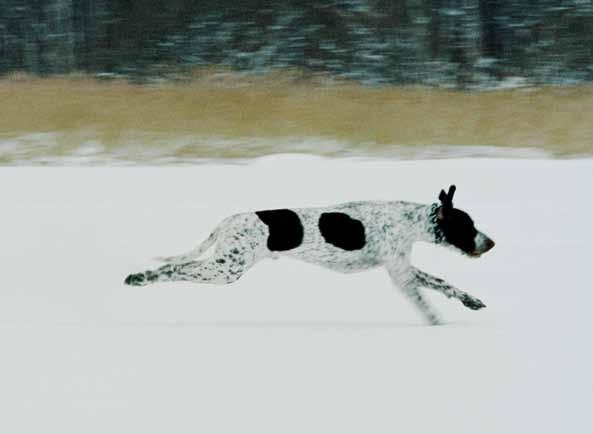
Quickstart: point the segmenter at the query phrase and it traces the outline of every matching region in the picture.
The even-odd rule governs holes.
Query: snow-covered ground
[[[117,145],[107,145],[90,132],[78,142],[69,144],[68,136],[57,132],[42,133],[28,134],[6,139],[0,138],[0,163],[15,166],[73,166],[96,166],[147,165],[156,166],[208,164],[223,160],[227,162],[245,162],[262,155],[295,153],[331,157],[370,158],[393,158],[401,160],[464,158],[510,158],[541,159],[554,157],[551,152],[533,147],[502,146],[438,145],[382,145],[322,137],[294,137],[274,138],[252,137],[227,138],[217,137],[200,137],[193,134],[174,138],[165,137],[150,146],[146,144],[155,135],[130,132],[126,140],[118,141]],[[564,156],[579,157],[592,157],[584,146],[580,152],[568,152]]]
[[[593,161],[475,159],[428,161],[336,160],[297,156],[278,156],[243,165],[201,165],[192,167],[46,168],[0,168],[0,433],[299,433],[431,433],[572,434],[593,432],[592,260]],[[419,267],[443,277],[482,299],[489,307],[476,313],[437,294],[425,292],[448,323],[439,327],[426,327],[410,303],[393,287],[383,270],[345,276],[289,259],[261,263],[229,287],[175,283],[140,288],[123,286],[126,274],[155,266],[150,257],[184,252],[203,239],[221,218],[238,211],[289,206],[316,206],[361,199],[435,201],[440,188],[457,183],[456,206],[470,212],[479,227],[498,243],[493,251],[475,261],[434,246],[417,245],[413,260]]]

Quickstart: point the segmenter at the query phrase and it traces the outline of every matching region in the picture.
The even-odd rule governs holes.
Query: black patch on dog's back
[[[362,249],[366,243],[364,226],[361,221],[352,218],[344,213],[331,212],[327,213],[322,213],[319,219],[319,226],[320,232],[326,242],[342,249],[351,251]]]
[[[275,210],[256,211],[257,216],[269,227],[269,236],[267,242],[268,249],[272,251],[283,251],[290,250],[299,246],[303,240],[304,232],[302,224],[299,217],[294,211],[287,209],[279,209]]]

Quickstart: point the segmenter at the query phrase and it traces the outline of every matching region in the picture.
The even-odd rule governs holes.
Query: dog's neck
[[[426,241],[432,243],[438,244],[442,242],[444,238],[443,232],[438,223],[438,216],[439,210],[441,206],[437,203],[432,203],[434,204],[426,205],[424,212],[424,224],[420,225],[422,229],[423,235],[422,241]]]
[[[422,204],[406,202],[395,202],[395,208],[392,213],[394,236],[391,240],[395,243],[391,246],[396,250],[400,256],[399,262],[403,261],[402,257],[407,256],[411,253],[413,246],[416,242],[440,243],[444,237],[443,233],[438,224],[438,204]],[[408,266],[409,262],[402,262],[403,265]]]

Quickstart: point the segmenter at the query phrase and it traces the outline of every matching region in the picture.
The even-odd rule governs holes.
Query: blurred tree
[[[114,73],[137,77],[205,65],[223,65],[242,70],[263,71],[275,68],[297,67],[304,70],[324,72],[369,83],[421,83],[465,86],[483,84],[513,76],[521,76],[538,83],[593,80],[593,2],[585,0],[243,0],[239,2],[228,0],[33,0],[0,0],[0,73],[21,70],[42,75],[84,71],[94,73]]]

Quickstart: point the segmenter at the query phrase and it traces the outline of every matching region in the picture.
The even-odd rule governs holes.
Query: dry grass
[[[90,137],[112,152],[132,141],[143,144],[133,152],[168,146],[179,137],[197,138],[174,151],[182,156],[196,157],[223,156],[235,157],[258,155],[274,152],[272,144],[248,149],[237,147],[218,148],[217,155],[207,155],[213,151],[201,144],[205,138],[234,139],[258,138],[275,140],[290,137],[328,138],[344,142],[346,147],[379,151],[392,145],[482,145],[537,148],[561,157],[593,153],[593,87],[584,87],[529,89],[471,93],[421,88],[370,88],[345,83],[328,85],[314,81],[300,82],[280,75],[248,79],[234,79],[227,74],[209,74],[181,84],[166,84],[155,86],[141,86],[119,81],[101,82],[82,78],[38,79],[19,77],[0,81],[0,141],[34,133],[57,132],[61,142],[51,150],[58,155],[66,155]]]

